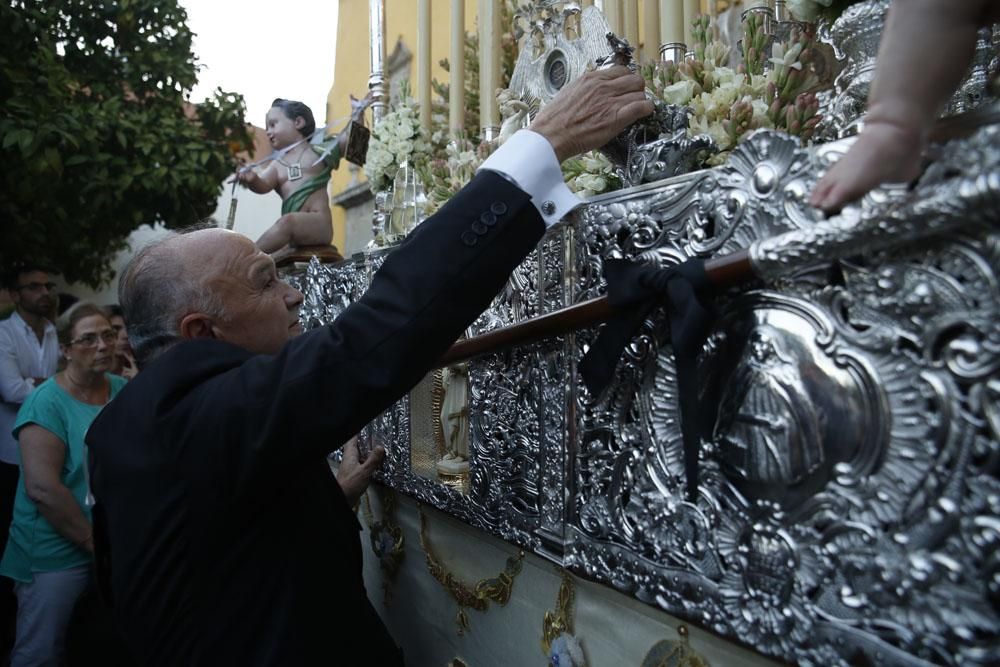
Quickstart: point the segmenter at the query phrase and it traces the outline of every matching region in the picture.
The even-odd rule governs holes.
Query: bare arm
[[[892,122],[919,129],[922,134],[928,131],[944,103],[964,76],[974,52],[977,32],[990,4],[987,0],[971,0],[959,2],[942,2],[938,0],[899,0],[891,6],[877,57],[877,69],[869,100],[868,121]],[[929,48],[922,35],[934,35],[935,48]]]
[[[22,474],[27,495],[34,502],[42,516],[49,521],[60,535],[88,552],[93,552],[93,542],[92,527],[76,499],[61,480],[61,473],[65,460],[66,444],[54,434],[38,425],[30,424],[21,429],[18,436],[21,455]]]
[[[278,178],[273,161],[264,171],[263,173],[259,174],[251,169],[239,172],[238,177],[239,181],[255,193],[262,194],[273,191],[278,187]]]

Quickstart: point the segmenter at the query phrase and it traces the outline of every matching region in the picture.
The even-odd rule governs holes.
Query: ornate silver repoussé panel
[[[702,355],[702,397],[715,425],[704,438],[698,502],[686,502],[673,360],[662,317],[652,318],[627,350],[615,382],[603,396],[591,397],[576,379],[575,363],[595,335],[593,330],[479,358],[470,364],[471,476],[468,495],[416,474],[409,467],[409,400],[401,401],[367,428],[367,436],[389,444],[383,482],[481,528],[768,655],[806,664],[991,664],[996,662],[1000,627],[1000,243],[1000,156],[997,127],[991,127],[948,149],[914,193],[881,189],[864,200],[858,214],[897,224],[902,239],[914,224],[936,225],[967,214],[962,203],[975,203],[975,225],[926,242],[866,253],[727,294],[719,303],[720,320]],[[845,149],[845,141],[806,151],[783,135],[762,131],[739,147],[725,166],[595,198],[569,226],[549,234],[469,332],[474,335],[601,294],[603,258],[626,256],[667,265],[691,256],[714,256],[790,230],[809,231],[817,216],[803,201],[827,162]],[[374,266],[353,263],[331,268],[315,264],[306,272],[305,322],[329,322],[329,302],[358,297]]]
[[[719,319],[700,356],[699,398],[712,426],[702,435],[701,480],[696,502],[687,502],[674,362],[662,313],[650,318],[626,350],[611,386],[600,396],[590,396],[577,377],[576,363],[597,335],[593,329],[473,359],[468,366],[470,432],[468,484],[460,490],[417,470],[414,462],[427,434],[428,381],[368,425],[362,439],[387,445],[380,481],[475,526],[770,657],[811,665],[992,665],[1000,658],[1000,126],[985,126],[967,138],[933,150],[934,160],[915,189],[879,188],[818,236],[819,215],[804,202],[820,174],[850,145],[847,139],[807,150],[780,133],[760,131],[735,149],[726,165],[595,197],[562,227],[551,230],[466,334],[477,335],[602,295],[604,259],[623,256],[664,266],[754,246],[753,265],[767,281],[730,291],[717,300]],[[848,60],[834,97],[825,104],[831,138],[849,129],[861,112],[873,64],[868,57],[888,1],[856,3],[833,28]],[[390,249],[334,266],[314,264],[291,277],[306,295],[301,319],[309,328],[330,322],[365,290]],[[551,15],[562,36],[545,48],[561,47],[568,69],[540,49],[530,55],[533,78],[580,70],[575,46],[565,39],[565,21],[595,17],[571,12]],[[986,60],[978,59],[953,108],[981,95]],[[827,249],[847,241],[854,254],[830,263]],[[924,242],[909,240],[927,229],[937,234]]]

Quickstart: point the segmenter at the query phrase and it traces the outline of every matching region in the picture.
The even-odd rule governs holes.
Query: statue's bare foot
[[[850,149],[818,182],[810,197],[810,204],[827,212],[838,212],[844,205],[861,197],[878,185],[890,182],[909,182],[919,176],[923,143],[918,131],[889,122],[869,122]]]

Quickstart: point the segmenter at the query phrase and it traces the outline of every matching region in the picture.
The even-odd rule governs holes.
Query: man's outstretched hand
[[[652,113],[655,106],[645,97],[645,81],[640,75],[631,72],[625,67],[620,66],[607,69],[588,72],[562,90],[537,114],[529,129],[545,137],[551,144],[560,162],[579,154],[603,146],[633,122]]]
[[[369,485],[372,475],[382,462],[385,455],[385,449],[380,445],[375,447],[362,463],[357,442],[357,435],[343,445],[343,457],[336,474],[336,479],[348,501],[353,508]]]

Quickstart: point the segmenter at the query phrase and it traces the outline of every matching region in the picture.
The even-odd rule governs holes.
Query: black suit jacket
[[[113,604],[123,632],[145,665],[230,665],[398,664],[397,649],[367,600],[361,576],[360,527],[327,465],[326,455],[413,387],[502,287],[508,275],[541,238],[545,226],[526,194],[498,175],[483,171],[437,214],[423,223],[389,256],[365,295],[330,325],[306,333],[289,342],[277,356],[256,355],[218,340],[182,342],[153,361],[99,414],[88,434],[100,573],[109,577]]]

